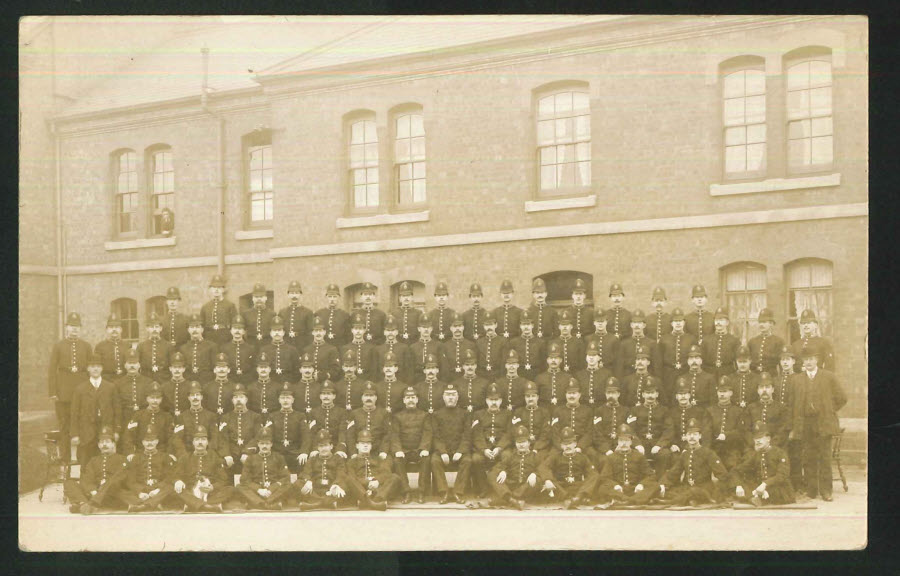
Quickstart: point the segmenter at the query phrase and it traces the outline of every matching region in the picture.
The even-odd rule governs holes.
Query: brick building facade
[[[710,307],[731,304],[735,332],[754,335],[753,312],[764,303],[776,313],[778,334],[789,337],[800,303],[816,307],[835,346],[837,371],[851,398],[844,416],[865,416],[867,389],[866,337],[868,316],[867,29],[864,19],[843,17],[625,17],[415,53],[334,63],[304,55],[256,72],[254,86],[155,102],[63,112],[46,127],[32,117],[24,118],[23,158],[35,159],[22,183],[20,293],[20,399],[25,406],[43,406],[46,398],[46,361],[59,329],[59,308],[83,314],[85,339],[98,342],[111,309],[133,318],[142,338],[145,317],[170,285],[180,286],[185,311],[199,311],[210,276],[223,267],[233,302],[260,281],[273,291],[276,309],[285,305],[287,282],[301,280],[307,307],[324,306],[324,287],[332,281],[344,288],[349,306],[355,284],[369,280],[378,287],[379,306],[390,309],[399,281],[416,281],[418,299],[431,309],[434,284],[448,281],[451,308],[466,310],[468,285],[483,282],[488,306],[499,305],[499,284],[505,277],[515,282],[517,305],[528,305],[532,278],[547,279],[551,302],[563,301],[576,274],[591,282],[593,302],[604,307],[610,282],[624,284],[627,308],[649,310],[653,286],[665,287],[672,307],[690,308],[690,286],[701,282],[710,293]],[[172,235],[155,234],[155,194],[171,192],[175,221]],[[55,182],[58,155],[64,263],[57,267]],[[391,31],[377,30],[349,42],[387,42]],[[220,240],[216,210],[222,193],[225,235]],[[122,191],[132,195],[123,210]]]

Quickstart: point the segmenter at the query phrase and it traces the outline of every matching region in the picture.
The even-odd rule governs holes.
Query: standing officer
[[[757,385],[760,377],[759,373],[754,373],[750,371],[751,360],[749,348],[745,346],[739,346],[736,356],[737,371],[728,377],[732,384],[732,389],[735,395],[733,401],[743,410],[750,404],[758,400],[757,393]]]
[[[494,310],[494,318],[498,324],[497,331],[506,340],[520,335],[520,321],[522,309],[513,304],[514,292],[513,283],[509,280],[503,280],[500,289],[500,293],[502,304]]]
[[[78,446],[77,455],[79,464],[86,465],[100,453],[101,446],[96,442],[101,428],[108,427],[115,430],[115,419],[116,387],[115,383],[102,377],[102,361],[94,354],[87,362],[88,378],[77,384],[71,398],[70,427],[71,443]]]
[[[703,356],[703,368],[712,375],[716,382],[723,376],[728,376],[734,373],[736,369],[736,356],[741,344],[740,340],[728,332],[729,322],[728,311],[721,307],[716,310],[714,317],[714,333],[706,338],[702,346]]]
[[[818,335],[819,329],[819,325],[814,311],[806,308],[801,314],[799,321],[801,329],[801,337],[792,343],[792,347],[795,357],[799,357],[803,347],[810,343],[814,343],[817,350],[820,355],[819,362],[821,368],[834,372],[834,356],[832,342],[828,339]]]
[[[265,420],[264,426],[271,426],[273,433],[273,451],[281,454],[291,472],[299,473],[301,467],[306,463],[311,447],[311,441],[306,412],[293,410],[294,398],[294,390],[286,383],[279,393],[280,410],[270,413]]]
[[[335,389],[331,381],[327,380],[322,384],[319,395],[320,401],[319,405],[313,408],[308,417],[308,425],[310,434],[318,439],[316,447],[320,447],[323,440],[323,433],[328,442],[329,447],[334,448],[337,454],[343,459],[347,458],[344,437],[344,423],[349,413],[344,406],[335,404]],[[312,451],[307,466],[315,455]]]
[[[342,362],[343,378],[335,383],[335,389],[338,393],[338,403],[346,408],[348,412],[361,406],[362,404],[361,399],[362,391],[365,385],[366,379],[360,377],[358,373],[358,363],[356,350],[351,347],[343,351],[342,356]]]
[[[650,371],[656,378],[661,378],[662,357],[661,348],[654,339],[648,337],[643,333],[646,326],[646,318],[642,310],[636,309],[632,315],[630,324],[631,336],[619,343],[618,352],[622,365],[622,376],[626,377],[635,371],[636,349],[643,346],[648,350],[650,357]]]
[[[507,355],[505,362],[506,374],[501,378],[496,381],[505,400],[507,410],[511,411],[524,405],[524,396],[525,386],[527,381],[518,374],[519,360],[518,356],[515,350],[511,349]]]
[[[524,405],[517,408],[513,413],[511,424],[525,426],[529,432],[529,438],[533,450],[537,452],[538,456],[541,461],[549,455],[551,448],[551,415],[550,410],[538,404],[539,395],[537,385],[531,381],[526,381],[524,387]]]
[[[594,333],[593,316],[594,318],[594,308],[585,304],[586,298],[586,284],[581,278],[577,278],[572,292],[573,305],[568,308],[570,316],[573,320],[575,338],[584,339]]]
[[[268,358],[266,354],[262,353],[257,362],[256,371],[258,376],[257,380],[251,383],[246,387],[248,394],[248,406],[250,410],[262,415],[264,419],[268,413],[277,411],[279,406],[279,395],[283,386],[270,378],[271,372],[271,366]],[[291,385],[285,382],[284,385]]]
[[[186,316],[178,311],[181,301],[180,290],[176,287],[168,287],[166,297],[166,305],[167,309],[163,322],[161,337],[168,342],[172,350],[180,349],[183,344],[189,339],[187,319]]]
[[[521,360],[522,376],[529,380],[533,380],[546,369],[545,363],[546,359],[546,340],[534,336],[534,321],[530,311],[526,310],[522,312],[520,326],[521,334],[508,342],[507,346],[508,350],[515,350]]]
[[[759,313],[757,320],[760,332],[757,336],[750,339],[748,343],[751,352],[753,372],[768,372],[771,376],[776,377],[780,353],[785,343],[783,339],[773,333],[775,322],[773,311],[764,307]]]
[[[454,313],[452,319],[448,321],[451,337],[440,345],[439,351],[440,357],[440,368],[441,372],[447,380],[459,377],[463,371],[463,363],[467,350],[477,354],[477,349],[475,345],[463,337],[464,331],[464,322],[461,316]]]
[[[767,371],[759,374],[758,389],[758,401],[747,406],[747,423],[753,422],[755,424],[761,422],[767,426],[772,443],[779,448],[787,449],[788,426],[790,418],[790,410],[774,401],[774,383]]]
[[[315,366],[314,361],[307,352],[300,357],[300,380],[292,387],[293,393],[292,400],[298,400],[299,402],[296,409],[306,414],[310,413],[312,409],[317,403],[320,391],[320,384],[315,378]]]
[[[299,375],[298,367],[299,361],[299,353],[297,349],[284,341],[285,331],[282,318],[276,315],[272,318],[270,331],[271,343],[263,346],[259,349],[259,354],[266,353],[273,367],[274,375],[272,376],[275,381],[280,383],[291,382],[297,379]]]
[[[707,408],[693,404],[693,396],[688,382],[685,376],[680,376],[677,381],[676,394],[676,404],[668,410],[668,421],[666,425],[672,432],[670,450],[675,458],[686,446],[687,425],[693,419],[700,424],[703,444],[707,444],[711,435],[711,427],[710,418]]]
[[[214,342],[204,339],[204,330],[201,319],[198,315],[192,315],[189,320],[188,327],[190,338],[179,350],[184,357],[187,365],[190,379],[207,382],[213,378],[213,369],[218,349]]]
[[[378,361],[377,356],[376,345],[372,344],[371,339],[367,340],[368,331],[366,327],[366,322],[364,314],[356,310],[352,315],[351,331],[352,335],[352,340],[340,348],[340,353],[343,358],[348,350],[352,350],[356,356],[357,362],[356,369],[357,373],[357,377],[363,380],[371,380],[377,378]]]
[[[237,491],[245,502],[252,508],[270,510],[281,510],[285,499],[293,494],[295,487],[290,478],[290,473],[282,455],[272,450],[273,442],[273,435],[270,427],[263,427],[258,430],[254,443],[258,446],[258,451],[247,458],[242,475],[241,482],[237,487]]]
[[[386,352],[382,362],[382,369],[383,379],[375,384],[378,393],[379,403],[389,413],[395,414],[401,410],[404,404],[403,394],[410,381],[402,381],[397,378],[399,369],[397,357],[391,352]]]
[[[220,347],[219,351],[226,355],[233,380],[248,384],[255,379],[256,373],[254,366],[256,361],[257,345],[252,342],[247,342],[245,338],[246,334],[244,320],[239,314],[233,321],[231,327],[232,340]]]
[[[566,427],[560,432],[561,450],[553,450],[546,458],[542,458],[538,455],[539,464],[537,472],[539,477],[544,480],[541,492],[546,493],[551,500],[564,500],[565,509],[576,509],[580,504],[589,502],[598,482],[598,474],[593,464],[584,454],[577,452],[577,439],[573,429]]]
[[[124,432],[125,426],[131,421],[134,414],[146,406],[146,397],[152,381],[139,373],[140,364],[136,351],[130,349],[125,359],[125,366],[126,374],[119,379],[116,384],[116,412],[115,419],[117,431],[121,436]]]
[[[168,374],[168,369],[171,353],[171,349],[169,343],[161,338],[162,325],[159,318],[155,312],[151,311],[147,324],[148,339],[138,344],[137,348],[142,372],[155,380],[163,380]]]
[[[362,306],[353,312],[358,312],[362,318],[364,323],[364,340],[374,345],[378,345],[383,343],[384,339],[383,333],[386,316],[385,312],[375,307],[376,290],[374,286],[371,282],[365,282],[360,291],[360,295],[362,299]]]
[[[460,496],[464,495],[469,478],[471,463],[471,441],[469,419],[469,412],[458,406],[459,392],[455,383],[450,383],[445,386],[442,396],[444,405],[432,414],[432,440],[431,467],[436,493],[441,496],[441,504],[452,502],[461,503]],[[453,488],[449,488],[445,474],[448,469],[457,469],[457,477]]]
[[[630,419],[636,422],[636,418],[632,419],[630,406],[619,403],[621,391],[618,381],[615,377],[609,377],[605,385],[605,396],[606,400],[604,404],[595,406],[593,412],[593,432],[592,445],[595,457],[593,462],[597,469],[602,471],[606,457],[610,456],[617,445],[617,434],[619,427]]]
[[[411,491],[407,474],[408,465],[417,465],[419,489],[417,495],[417,503],[424,503],[427,488],[431,486],[430,452],[432,444],[432,415],[417,408],[418,400],[415,388],[409,385],[403,393],[404,408],[393,415],[393,422],[391,426],[391,452],[394,456],[394,471],[398,477],[403,495],[402,503],[409,504]]]
[[[463,314],[464,324],[464,337],[468,340],[475,342],[480,338],[484,336],[484,328],[483,324],[484,314],[488,311],[481,307],[481,303],[483,299],[483,289],[479,283],[473,283],[470,287],[469,294],[469,298],[473,306]]]
[[[315,314],[321,321],[326,330],[325,339],[326,342],[338,348],[346,343],[350,341],[349,322],[349,314],[338,307],[341,296],[340,288],[334,283],[327,285],[326,292],[327,307],[318,310]]]
[[[704,409],[714,403],[715,397],[716,381],[712,374],[707,372],[702,369],[704,363],[700,347],[696,345],[692,345],[688,353],[688,371],[679,377],[679,379],[683,378],[687,384],[690,392],[690,400],[692,405],[698,406]]]
[[[362,406],[354,409],[346,416],[345,433],[346,443],[351,459],[356,452],[357,434],[364,429],[371,433],[374,448],[378,453],[378,457],[382,460],[388,460],[390,448],[392,417],[384,408],[380,408],[377,404],[377,391],[372,381],[366,381],[362,391]]]
[[[712,313],[704,309],[708,301],[707,293],[704,287],[698,284],[692,287],[691,300],[696,308],[685,316],[685,331],[692,336],[697,343],[702,346],[704,339],[713,333],[713,325],[714,319]]]
[[[792,399],[793,393],[791,385],[792,376],[796,373],[794,369],[796,360],[790,347],[786,346],[782,347],[779,364],[779,372],[775,381],[775,401],[789,408],[792,406]]]
[[[652,384],[659,389],[661,385],[660,379],[652,375],[650,371],[651,364],[649,347],[642,346],[636,349],[635,356],[635,372],[625,377],[623,381],[624,401],[627,406],[639,406],[643,401],[643,391],[648,385]]]
[[[171,375],[170,379],[162,383],[163,391],[163,409],[172,413],[174,417],[178,417],[182,411],[186,410],[189,406],[188,396],[189,394],[189,383],[184,377],[186,369],[184,362],[184,358],[181,352],[175,352],[172,356],[169,367],[169,371]]]
[[[425,362],[425,366],[423,370],[425,378],[417,384],[418,397],[422,400],[424,410],[427,410],[430,415],[439,406],[439,399],[445,384],[438,376],[440,371],[437,357],[432,355],[428,355]]]
[[[449,291],[446,283],[442,281],[436,284],[434,295],[436,306],[428,315],[428,320],[432,326],[433,332],[433,336],[441,343],[445,342],[450,339],[450,324],[456,313],[446,305],[449,299]]]
[[[631,427],[623,422],[615,432],[616,442],[615,449],[608,455],[600,476],[595,494],[601,504],[594,509],[604,509],[616,501],[621,501],[625,503],[642,505],[647,503],[657,494],[659,487],[656,482],[658,474],[650,466],[646,457],[642,451],[634,449],[635,435]]]
[[[500,454],[512,446],[512,413],[507,410],[500,410],[503,400],[500,390],[493,382],[487,389],[485,397],[486,407],[474,413],[469,423],[472,440],[472,466],[473,482],[476,489],[481,495],[486,495],[488,488],[486,474],[489,468],[500,461]],[[460,488],[456,488],[455,492],[460,492]]]
[[[149,428],[157,430],[159,439],[158,448],[168,453],[175,453],[170,443],[170,437],[174,428],[173,415],[160,409],[163,397],[161,386],[156,382],[152,382],[146,391],[146,407],[134,413],[131,419],[127,424],[122,443],[126,453],[130,453],[141,447],[142,433]]]
[[[585,353],[584,342],[572,336],[573,323],[568,311],[564,310],[558,317],[559,337],[549,341],[551,345],[555,343],[559,346],[562,354],[562,367],[563,371],[571,375],[584,368],[585,360]]]
[[[654,288],[651,298],[651,303],[654,310],[648,319],[646,331],[648,337],[655,340],[658,345],[662,337],[671,332],[671,315],[665,312],[664,308],[667,302],[665,290],[658,286]]]
[[[227,359],[224,354],[218,354],[214,370],[215,375],[214,379],[206,383],[203,390],[203,396],[205,403],[204,407],[208,410],[218,415],[218,422],[223,422],[223,415],[231,411],[233,404],[232,402],[234,390],[236,385],[228,379],[230,371],[228,367]],[[242,387],[245,391],[247,387]]]
[[[547,371],[537,376],[536,381],[539,391],[539,398],[541,405],[549,408],[561,403],[565,395],[565,387],[569,376],[560,369],[562,362],[562,356],[561,347],[556,343],[552,343],[548,345],[547,360]]]
[[[308,355],[312,360],[315,368],[314,377],[318,382],[323,382],[327,379],[335,380],[340,378],[342,373],[339,362],[339,352],[337,348],[326,341],[326,328],[319,316],[314,316],[312,320],[312,342],[302,350],[303,355]]]
[[[275,314],[272,310],[267,307],[267,302],[268,298],[266,289],[264,285],[260,283],[255,283],[253,287],[252,296],[252,300],[253,304],[251,308],[245,310],[240,314],[243,318],[249,340],[257,346],[261,348],[270,342],[271,321]]]
[[[503,453],[491,472],[491,481],[489,485],[494,494],[492,506],[499,506],[511,504],[519,510],[524,510],[526,500],[530,501],[535,499],[539,493],[537,477],[538,466],[540,462],[536,453],[531,450],[528,431],[524,426],[517,426],[514,431],[515,449]]]
[[[574,374],[581,384],[581,391],[582,397],[586,399],[589,406],[593,409],[595,402],[599,405],[604,399],[604,387],[607,381],[612,375],[610,371],[604,367],[600,366],[600,351],[597,347],[596,342],[592,341],[586,353],[586,368]]]
[[[623,369],[622,360],[620,352],[620,341],[614,334],[610,334],[607,329],[608,324],[607,313],[600,309],[594,309],[592,318],[593,324],[593,333],[584,337],[585,347],[589,346],[592,342],[596,343],[597,348],[601,353],[600,364],[610,370],[617,378],[623,378]]]
[[[750,500],[755,506],[787,504],[795,502],[794,492],[789,479],[789,465],[786,453],[780,448],[771,444],[771,435],[767,424],[758,421],[754,423],[753,433],[754,449],[741,463],[732,470],[732,482],[736,484],[735,495],[739,500]],[[748,496],[745,486],[754,487]]]
[[[234,488],[227,483],[222,461],[209,445],[209,429],[201,424],[194,432],[192,439],[193,452],[178,459],[174,472],[174,493],[184,502],[184,512],[223,512],[222,504],[231,498]]]
[[[225,298],[226,287],[224,278],[217,273],[211,279],[208,290],[211,299],[201,307],[201,317],[203,329],[206,338],[217,345],[224,345],[230,338],[230,322],[238,313],[236,306]]]
[[[502,375],[504,354],[508,341],[505,337],[496,335],[497,321],[493,313],[485,312],[483,324],[485,332],[484,336],[475,342],[479,353],[479,375],[489,380],[494,380]],[[516,313],[517,327],[520,316]]]
[[[622,286],[619,283],[615,282],[611,284],[609,291],[609,298],[611,306],[607,311],[607,315],[609,326],[609,330],[621,341],[628,339],[631,335],[631,313],[622,306],[625,296]]]
[[[238,383],[234,386],[232,397],[233,410],[220,417],[218,428],[219,432],[219,451],[225,462],[228,474],[242,474],[242,468],[251,454],[258,449],[254,441],[258,431],[262,426],[263,422],[258,414],[249,410],[247,406],[248,396],[244,384]]]
[[[532,294],[533,302],[527,309],[534,321],[535,325],[535,330],[538,338],[547,339],[551,339],[557,336],[558,324],[557,318],[558,314],[555,309],[547,305],[546,301],[548,293],[545,282],[542,278],[534,278],[532,285]],[[575,336],[580,340],[582,336]],[[571,314],[569,318],[574,318]]]
[[[400,285],[398,291],[399,307],[394,310],[392,315],[396,320],[398,324],[398,340],[406,345],[410,345],[418,340],[419,334],[418,328],[419,312],[413,305],[414,292],[409,282],[403,281]]]
[[[635,428],[637,435],[635,442],[635,449],[645,455],[658,475],[662,475],[669,467],[671,460],[671,449],[673,432],[669,415],[669,409],[658,402],[659,392],[651,381],[642,392],[643,404],[634,408],[632,415],[636,417]]]
[[[431,337],[433,329],[424,312],[418,312],[419,316],[418,325],[419,339],[410,346],[409,353],[411,367],[411,373],[407,380],[410,383],[418,383],[424,376],[423,372],[426,359],[428,355],[440,356],[440,343]]]
[[[172,438],[170,444],[171,453],[180,460],[186,455],[191,453],[194,449],[193,438],[198,429],[202,426],[206,428],[208,436],[208,449],[217,454],[219,450],[218,433],[218,415],[205,409],[203,405],[203,390],[199,382],[194,381],[189,383],[189,407],[175,417]]]
[[[314,316],[311,310],[301,304],[302,289],[299,281],[290,281],[287,290],[289,305],[281,310],[278,315],[283,319],[287,329],[286,342],[301,351],[310,343]]]
[[[54,402],[60,435],[61,457],[65,463],[70,461],[70,423],[72,395],[79,383],[85,378],[87,365],[93,354],[90,344],[79,338],[82,324],[80,314],[73,312],[68,314],[65,326],[65,338],[54,345],[49,362],[48,383],[49,398]],[[98,359],[102,363],[102,357]]]
[[[463,360],[463,374],[453,381],[454,386],[453,388],[456,392],[457,401],[462,401],[462,410],[470,414],[484,405],[484,393],[490,382],[476,373],[478,358],[477,353],[471,350],[466,350]]]
[[[64,483],[64,493],[70,503],[70,512],[88,515],[103,507],[112,508],[124,503],[116,497],[122,483],[126,477],[126,456],[116,453],[115,432],[111,426],[103,426],[97,435],[97,451],[90,461],[81,464],[80,479],[69,478]]]
[[[406,381],[410,380],[412,376],[412,363],[410,357],[410,349],[408,345],[398,340],[399,333],[399,329],[393,315],[388,315],[385,322],[384,331],[384,343],[375,347],[375,366],[373,379],[381,379],[383,372],[383,368],[386,354],[391,353],[398,368],[397,373]]]
[[[663,366],[662,374],[663,398],[672,398],[674,394],[674,384],[677,377],[688,370],[687,355],[691,347],[695,342],[699,344],[691,334],[685,332],[686,321],[683,312],[677,307],[672,313],[672,332],[661,339],[660,343]]]
[[[111,314],[108,319],[106,326],[107,338],[100,342],[95,347],[94,352],[102,359],[104,367],[102,374],[116,380],[124,374],[124,363],[126,354],[129,346],[121,340],[122,328],[121,322],[115,314]]]
[[[713,437],[710,446],[729,469],[735,466],[743,457],[744,451],[747,445],[746,436],[746,422],[743,410],[731,403],[733,391],[731,383],[727,377],[723,377],[719,380],[717,391],[718,403],[708,409],[711,418],[710,423]]]
[[[826,501],[832,501],[832,482],[831,459],[832,436],[841,433],[837,412],[848,402],[845,393],[834,373],[818,366],[819,358],[824,355],[817,341],[811,339],[801,350],[800,355],[803,365],[803,371],[792,378],[793,406],[791,415],[792,419],[790,437],[800,441],[802,446],[803,474],[805,479],[807,496],[814,499],[818,494]]]

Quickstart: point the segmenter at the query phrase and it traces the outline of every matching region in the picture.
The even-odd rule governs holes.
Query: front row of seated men
[[[80,478],[66,483],[71,511],[89,514],[101,508],[127,507],[132,512],[177,507],[189,512],[221,512],[224,506],[272,510],[298,506],[302,510],[354,505],[362,509],[385,510],[389,501],[399,498],[406,504],[412,495],[406,472],[419,471],[418,503],[433,489],[443,503],[460,502],[471,481],[474,494],[491,497],[491,505],[523,509],[526,502],[562,502],[568,509],[596,502],[601,509],[615,503],[642,505],[658,500],[675,505],[690,505],[734,499],[760,505],[794,502],[783,430],[774,431],[770,410],[771,381],[759,384],[763,407],[753,411],[752,450],[746,450],[745,415],[730,404],[731,390],[727,379],[719,383],[718,405],[706,411],[691,404],[688,382],[679,382],[678,405],[667,410],[656,402],[658,392],[652,384],[642,391],[643,404],[633,409],[618,404],[619,387],[612,377],[605,388],[607,403],[593,410],[580,403],[580,384],[572,378],[566,389],[566,404],[547,409],[538,405],[534,383],[525,386],[525,405],[512,413],[500,409],[504,397],[496,383],[487,387],[486,408],[472,413],[458,406],[459,392],[454,384],[443,385],[444,406],[430,413],[417,407],[418,393],[412,385],[404,391],[404,409],[392,416],[377,404],[377,389],[369,382],[362,391],[362,407],[349,411],[334,404],[335,391],[327,380],[320,390],[321,405],[308,413],[292,411],[294,390],[286,384],[278,396],[281,410],[264,416],[247,409],[247,392],[240,382],[232,393],[233,411],[217,419],[203,408],[200,384],[190,387],[190,408],[174,419],[158,409],[159,390],[153,386],[148,395],[148,409],[137,412],[120,440],[108,425],[98,433],[99,454],[83,466]],[[117,439],[134,448],[128,455],[116,454]],[[445,471],[457,471],[454,488],[448,487]]]

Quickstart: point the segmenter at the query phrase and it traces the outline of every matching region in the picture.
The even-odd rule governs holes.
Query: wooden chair
[[[836,463],[839,474],[839,477],[842,483],[844,492],[848,492],[848,485],[841,464],[841,450],[842,438],[846,428],[840,428],[840,433],[832,438],[832,460]],[[832,473],[832,483],[835,479]]]
[[[44,479],[39,494],[39,501],[42,501],[45,488],[49,483],[58,484],[62,484],[70,478],[71,470],[71,463],[63,461],[60,444],[61,435],[59,430],[52,430],[44,434],[44,438],[47,458]],[[64,491],[63,496],[63,503],[67,503],[67,498]]]

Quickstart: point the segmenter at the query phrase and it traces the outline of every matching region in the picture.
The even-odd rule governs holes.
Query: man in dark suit
[[[116,387],[114,382],[102,378],[102,360],[94,354],[88,362],[88,371],[89,379],[78,384],[72,395],[70,429],[72,443],[78,446],[77,455],[79,463],[84,466],[95,456],[101,452],[97,442],[100,429],[105,426],[114,429],[115,423],[115,401]]]

